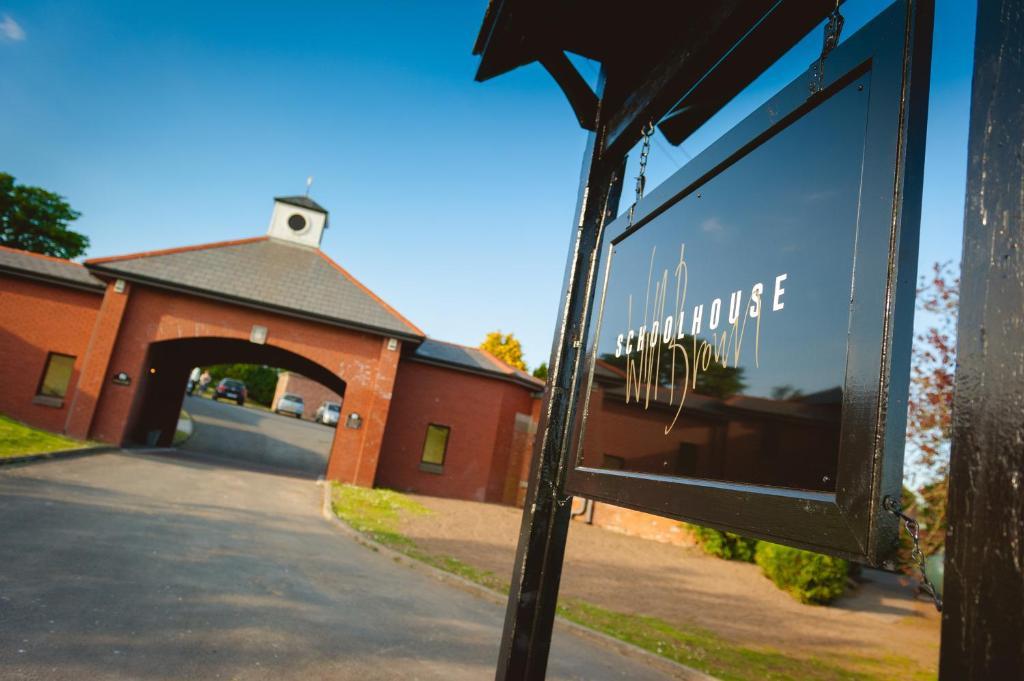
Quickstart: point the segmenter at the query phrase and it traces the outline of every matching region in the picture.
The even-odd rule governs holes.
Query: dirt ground
[[[908,658],[928,670],[937,670],[940,618],[931,603],[916,597],[903,578],[872,570],[865,571],[859,585],[829,607],[802,605],[762,576],[757,565],[722,560],[705,555],[699,548],[688,548],[625,535],[574,521],[570,530],[560,594],[564,597],[575,597],[615,611],[658,617],[674,624],[702,627],[733,643],[770,648],[801,657],[831,658],[846,656],[881,659],[893,656]],[[519,509],[481,503],[415,496],[432,514],[402,518],[401,531],[427,551],[446,554],[505,578],[510,577],[521,516]]]

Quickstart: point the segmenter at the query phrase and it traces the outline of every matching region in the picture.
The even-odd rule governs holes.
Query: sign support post
[[[1024,448],[1021,441],[1024,416],[1024,208],[1020,202],[1024,179],[1021,154],[1024,147],[1024,103],[1020,89],[1024,78],[1024,5],[1018,0],[979,0],[978,7],[972,91],[958,337],[958,351],[948,507],[948,526],[940,668],[941,679],[1024,678],[1024,489]]]
[[[615,217],[621,192],[625,158],[609,159],[600,157],[604,144],[603,122],[599,120],[595,131],[589,134],[582,172],[576,214],[564,277],[558,324],[550,359],[549,387],[543,405],[531,467],[496,674],[497,681],[524,681],[544,678],[546,669],[557,602],[565,546],[570,520],[572,497],[564,494],[564,479],[568,463],[567,440],[570,424],[567,417],[577,389],[583,348],[580,340],[586,328],[589,310],[594,294],[594,283],[604,224]],[[603,74],[597,91],[600,96],[604,89]]]

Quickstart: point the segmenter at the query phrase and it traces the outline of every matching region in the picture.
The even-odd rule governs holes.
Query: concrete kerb
[[[457,575],[445,571],[413,558],[364,536],[335,515],[331,503],[332,483],[321,478],[316,484],[322,488],[322,516],[344,534],[363,546],[390,558],[399,564],[424,571],[437,580],[459,588],[481,598],[502,606],[507,604],[507,596]],[[719,681],[712,676],[650,652],[644,649],[556,615],[556,625],[580,637],[614,649],[621,654],[640,659],[671,674],[684,681]]]
[[[87,447],[74,449],[53,451],[23,456],[6,458],[0,459],[0,467],[44,462],[45,461],[64,459],[82,457],[91,455],[118,451],[120,447],[104,445],[104,446]]]
[[[182,445],[190,439],[194,433],[195,427],[194,421],[190,413],[182,407],[176,427],[176,432],[172,442],[175,447]],[[185,433],[184,437],[178,438],[178,432]]]

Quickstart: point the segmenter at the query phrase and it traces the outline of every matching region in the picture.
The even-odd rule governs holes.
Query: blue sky
[[[0,1],[0,170],[65,195],[83,215],[74,227],[92,238],[91,257],[264,234],[274,195],[302,193],[306,176],[315,176],[312,195],[332,212],[324,250],[433,337],[476,345],[489,330],[513,331],[522,339],[530,367],[548,359],[585,138],[556,85],[536,64],[480,85],[473,80],[477,59],[469,54],[487,2],[176,3],[173,12],[149,2]],[[972,2],[938,0],[920,261],[959,260],[974,19]],[[810,65],[822,41],[817,30],[678,149],[659,139],[651,152],[649,188],[655,185]],[[887,4],[876,0],[849,0],[844,9],[847,36]],[[583,74],[593,78],[593,66],[583,63]]]

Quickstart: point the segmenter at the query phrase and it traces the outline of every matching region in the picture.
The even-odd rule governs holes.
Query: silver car
[[[279,399],[275,409],[276,413],[284,415],[292,415],[301,420],[304,412],[304,402],[302,397],[294,394],[284,393]]]
[[[336,402],[330,402],[328,401],[321,404],[316,411],[315,420],[326,425],[337,426],[340,416],[340,404]]]

